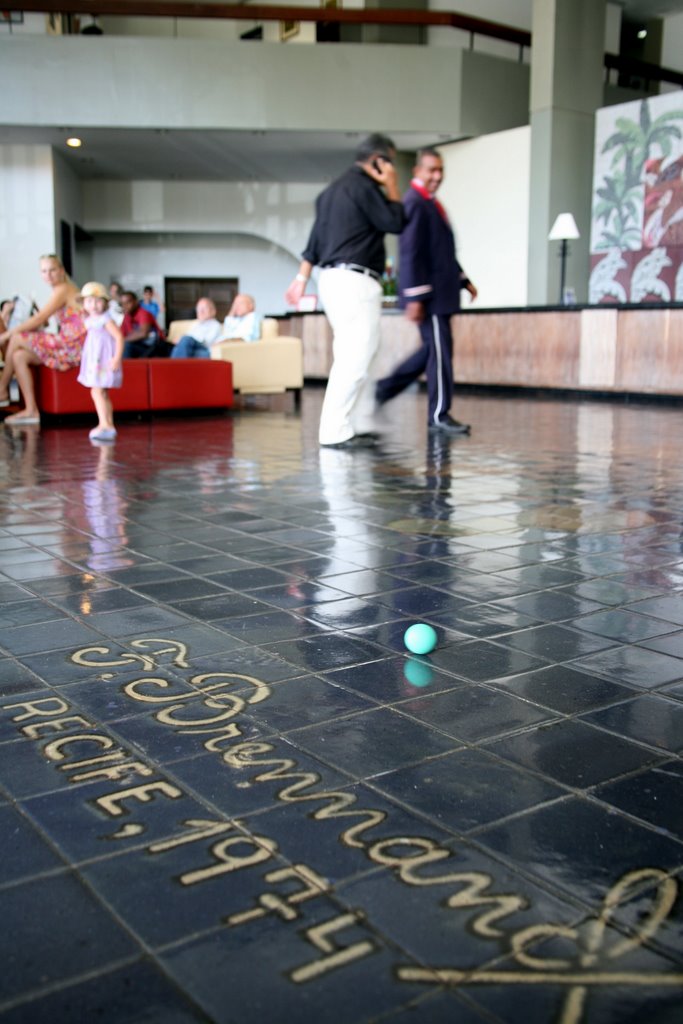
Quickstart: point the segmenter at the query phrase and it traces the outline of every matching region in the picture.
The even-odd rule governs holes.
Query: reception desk
[[[464,311],[452,321],[455,342],[454,369],[456,382],[463,384],[672,395],[683,395],[683,303],[670,306],[607,306]],[[322,313],[292,315],[281,319],[280,331],[303,338],[304,377],[311,379],[327,379],[331,362],[331,331]],[[419,345],[419,331],[397,310],[387,310],[382,316],[382,340],[376,376],[384,376]]]

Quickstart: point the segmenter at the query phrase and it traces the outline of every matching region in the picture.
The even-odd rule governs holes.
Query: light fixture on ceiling
[[[75,148],[80,148],[82,145],[82,140],[79,138],[74,136],[66,139],[66,143],[68,147]]]
[[[637,38],[641,40],[645,39],[647,36],[647,29],[642,29],[637,32]]]

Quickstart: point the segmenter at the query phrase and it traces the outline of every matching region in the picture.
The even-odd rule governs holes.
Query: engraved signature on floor
[[[448,886],[449,893],[441,905],[466,914],[465,926],[480,939],[497,943],[498,957],[481,968],[436,965],[400,964],[394,969],[397,981],[449,987],[547,985],[567,988],[557,1024],[579,1024],[587,1012],[590,989],[612,986],[647,987],[683,987],[683,973],[619,969],[619,960],[653,940],[670,915],[678,895],[678,882],[665,870],[652,866],[627,871],[607,892],[598,913],[577,925],[542,922],[515,929],[504,923],[531,904],[520,892],[495,892],[496,880],[486,871],[463,870],[456,852],[428,835],[376,835],[376,828],[390,824],[390,815],[381,809],[361,807],[354,792],[326,789],[319,773],[300,767],[292,756],[278,753],[277,741],[247,740],[235,718],[248,707],[269,699],[270,685],[253,676],[228,672],[192,673],[186,644],[158,637],[130,642],[134,652],[123,650],[117,655],[107,646],[83,648],[71,655],[72,662],[87,669],[130,669],[139,665],[142,676],[122,683],[120,691],[126,698],[154,706],[153,717],[161,726],[196,736],[204,749],[219,756],[226,770],[249,775],[249,783],[273,783],[277,801],[305,806],[311,820],[339,822],[338,842],[392,871],[399,884],[415,887]],[[98,813],[117,820],[118,831],[101,839],[129,840],[147,831],[144,822],[121,822],[121,817],[158,799],[182,800],[186,795],[179,786],[164,779],[150,779],[156,770],[116,745],[106,731],[76,714],[62,697],[47,697],[7,703],[1,708],[24,737],[44,743],[42,754],[62,772],[71,772],[68,782],[91,781],[129,785],[133,775],[145,781],[127,789],[112,789],[92,801]],[[268,865],[263,881],[267,887],[254,904],[220,918],[229,927],[244,927],[270,913],[285,923],[299,919],[301,903],[318,898],[327,899],[335,889],[313,866],[301,863],[273,868],[273,860],[280,855],[277,842],[269,836],[252,834],[243,822],[230,819],[183,819],[183,831],[148,845],[147,853],[158,856],[192,843],[207,848],[209,862],[182,873],[177,880],[186,889],[221,875]],[[288,973],[293,984],[306,984],[378,951],[375,933],[342,942],[336,936],[347,929],[367,928],[364,912],[335,908],[332,918],[305,930],[305,938],[322,955]],[[189,691],[164,675],[164,657],[169,668],[190,670]],[[103,752],[75,762],[68,749],[94,743]],[[636,900],[649,902],[633,926],[626,921],[625,908]],[[99,676],[103,682],[117,678],[108,670]]]

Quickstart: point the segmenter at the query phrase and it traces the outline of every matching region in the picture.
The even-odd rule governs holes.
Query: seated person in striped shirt
[[[216,318],[216,308],[214,303],[210,298],[201,297],[196,304],[196,312],[197,318],[190,329],[190,333],[182,337],[175,346],[171,354],[173,358],[210,358],[210,346],[223,337],[223,327]]]

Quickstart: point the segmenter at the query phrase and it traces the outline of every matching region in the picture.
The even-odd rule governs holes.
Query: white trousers
[[[328,267],[320,272],[318,290],[333,332],[333,363],[329,376],[322,409],[319,430],[319,444],[334,444],[372,430],[375,404],[374,393],[375,384],[371,371],[379,349],[380,339],[382,288],[374,278],[349,270]]]

